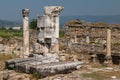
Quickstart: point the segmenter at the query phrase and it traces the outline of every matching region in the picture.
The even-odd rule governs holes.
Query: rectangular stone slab
[[[34,73],[32,74],[36,73],[40,76],[45,77],[45,76],[57,74],[62,73],[68,73],[74,70],[78,69],[82,66],[83,62],[79,61],[75,61],[77,62],[63,62],[51,63],[45,64],[37,65],[30,67],[30,73]]]

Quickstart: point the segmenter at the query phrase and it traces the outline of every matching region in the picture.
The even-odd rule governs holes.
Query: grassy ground
[[[0,30],[0,37],[5,38],[10,38],[15,36],[22,37],[23,33],[22,30]]]
[[[24,36],[23,35],[23,31],[21,30],[8,30],[0,29],[0,37],[6,38],[10,38],[15,36],[20,37]],[[59,32],[60,38],[64,36],[64,32],[62,31]]]

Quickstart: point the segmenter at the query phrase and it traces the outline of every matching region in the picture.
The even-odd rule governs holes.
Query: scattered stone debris
[[[4,71],[0,71],[0,80],[34,80],[36,79],[31,76],[31,75],[23,73],[18,73],[14,71],[10,70],[6,70]]]

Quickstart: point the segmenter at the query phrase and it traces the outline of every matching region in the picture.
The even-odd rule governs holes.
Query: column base
[[[96,54],[92,54],[90,58],[90,63],[95,64],[97,63],[97,58]]]
[[[104,65],[107,66],[112,66],[113,65],[112,58],[111,56],[106,56],[105,58]]]

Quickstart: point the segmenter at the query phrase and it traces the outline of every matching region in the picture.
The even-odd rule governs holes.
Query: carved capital
[[[45,16],[46,15],[53,16],[55,16],[55,17],[60,15],[60,12],[65,8],[62,6],[48,6],[44,7]]]
[[[29,9],[22,9],[22,13],[23,17],[28,17],[29,15]]]

